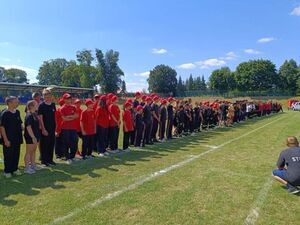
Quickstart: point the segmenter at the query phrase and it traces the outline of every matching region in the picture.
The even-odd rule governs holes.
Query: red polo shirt
[[[61,112],[61,108],[58,108],[55,112],[55,116],[56,128],[55,132],[59,134],[61,133],[62,119]]]
[[[61,116],[68,116],[76,114],[76,107],[73,105],[64,105],[61,109]],[[76,119],[69,121],[63,121],[62,119],[62,124],[61,129],[70,130],[76,130],[77,132],[78,126]]]
[[[84,110],[81,115],[80,120],[82,124],[83,130],[85,131],[86,135],[94,135],[96,132],[95,126],[96,128],[95,114],[94,110]]]
[[[109,126],[109,113],[107,109],[106,108],[98,107],[95,114],[96,119],[96,123],[97,125],[102,127],[103,128],[108,128]]]
[[[114,116],[118,121],[120,118],[120,110],[118,106],[113,104],[110,104],[108,108],[109,113],[110,115],[109,122],[109,126],[112,127],[118,126],[118,124],[113,120],[112,116]]]
[[[80,132],[81,131],[80,122],[81,115],[83,111],[81,108],[76,108],[76,112],[78,115],[79,116],[76,120],[77,128],[77,132]]]
[[[132,119],[132,115],[130,110],[125,110],[123,114],[123,118],[124,132],[125,130],[125,126],[126,124],[126,128],[129,129],[125,132],[129,132],[134,130],[133,120]]]

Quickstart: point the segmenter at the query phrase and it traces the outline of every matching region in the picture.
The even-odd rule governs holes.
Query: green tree
[[[46,61],[45,60],[39,69],[39,72],[37,78],[37,79],[41,85],[61,85],[62,79],[62,73],[64,70],[69,64],[69,63],[66,59],[60,58],[56,58],[58,59],[53,59]]]
[[[152,92],[168,94],[176,95],[177,81],[177,73],[175,70],[168,66],[164,65],[159,65],[154,68],[154,69],[150,71],[150,74],[148,80],[147,79],[149,86],[149,91]]]
[[[201,90],[205,91],[207,88],[206,82],[204,76],[205,75],[202,75],[201,82],[201,87],[202,85]]]
[[[181,77],[180,75],[178,80],[177,87],[177,94],[182,95],[184,93],[186,89]]]
[[[27,73],[25,71],[18,69],[13,68],[11,69],[4,70],[4,76],[6,81],[12,83],[26,83],[28,82],[27,77]]]
[[[82,74],[82,73],[81,69],[79,65],[77,65],[75,61],[71,61],[67,67],[66,67],[62,73],[62,84],[63,86],[72,87],[78,87],[82,86],[79,84],[81,83],[80,81]]]
[[[300,73],[297,64],[295,60],[291,59],[290,61],[286,60],[281,66],[279,70],[280,83],[280,87],[281,89],[289,91],[293,94],[295,94],[298,87],[297,82],[300,76]]]
[[[124,73],[121,69],[118,64],[119,58],[119,52],[111,50],[107,51],[104,58],[101,50],[96,49],[97,67],[99,78],[99,82],[101,89],[102,92],[109,93],[107,92],[116,93],[118,89],[119,91],[122,82],[121,78],[124,74]]]
[[[77,51],[76,56],[77,60],[81,66],[82,65],[90,66],[92,62],[94,59],[92,55],[92,51],[90,50],[89,50],[83,49],[85,50]]]
[[[126,92],[127,88],[126,89],[126,84],[125,80],[122,80],[121,89],[123,92]]]
[[[278,85],[279,77],[276,71],[275,65],[269,60],[259,59],[261,60],[251,60],[247,62],[240,63],[237,68],[235,74],[237,85],[238,90],[243,91],[262,91],[271,90]]]
[[[194,90],[195,86],[194,84],[194,80],[192,75],[191,73],[189,77],[187,89],[190,91]]]
[[[235,81],[233,73],[232,73],[228,67],[223,67],[223,68],[215,70],[214,70],[209,78],[209,85],[211,90],[215,90],[220,92],[222,93],[227,92],[234,89],[235,87]]]

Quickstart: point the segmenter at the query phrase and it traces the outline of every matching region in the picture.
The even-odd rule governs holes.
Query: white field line
[[[244,222],[244,225],[254,225],[258,219],[259,217],[260,209],[264,203],[271,188],[273,183],[273,180],[270,176],[261,189],[258,195],[254,204]]]
[[[48,224],[56,224],[64,221],[82,212],[95,207],[103,203],[121,195],[122,194],[131,190],[133,190],[142,185],[146,182],[153,180],[153,179],[169,172],[175,169],[182,167],[187,164],[199,158],[212,152],[214,152],[227,145],[242,138],[251,134],[278,121],[286,117],[281,117],[260,127],[246,133],[242,135],[227,141],[222,144],[219,145],[215,148],[211,148],[208,150],[199,154],[191,156],[191,157],[178,163],[165,168],[150,174],[138,179],[133,183],[128,186],[123,188],[119,190],[108,194],[95,200],[96,201],[86,204],[85,206],[76,208],[72,211],[64,216],[58,217]]]

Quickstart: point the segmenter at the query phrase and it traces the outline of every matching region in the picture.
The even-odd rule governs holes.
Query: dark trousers
[[[18,170],[18,166],[20,154],[20,144],[14,144],[12,142],[10,147],[5,147],[7,146],[3,145],[4,166],[4,172],[6,173],[10,173],[14,172]]]
[[[49,131],[48,136],[41,135],[40,146],[41,157],[41,162],[44,163],[49,163],[53,162],[53,156],[55,144],[55,132],[51,133]]]
[[[61,134],[55,138],[55,152],[56,158],[62,158],[64,156],[63,153],[62,143]]]
[[[158,125],[158,121],[155,119],[153,119],[152,127],[151,138],[151,139],[155,141],[156,139],[157,141],[157,137]]]
[[[82,153],[81,153],[84,158],[86,155],[89,156],[91,155],[94,148],[94,142],[95,138],[94,136],[96,135],[82,135]]]
[[[78,148],[78,140],[77,131],[75,130],[65,130],[63,129],[61,133],[62,142],[63,150],[64,155],[66,159],[73,159],[75,156],[76,152]]]
[[[136,147],[140,147],[143,136],[144,128],[143,124],[142,124],[138,126],[137,126],[135,130],[135,139],[134,146]]]
[[[148,121],[150,122],[145,122],[144,136],[143,139],[143,146],[144,144],[148,144],[150,143],[151,135],[152,122]]]
[[[123,150],[127,149],[129,146],[130,141],[130,137],[132,133],[133,132],[124,132],[123,139]]]
[[[98,125],[97,126],[97,132],[96,136],[97,152],[100,153],[105,153],[106,151],[107,146],[108,148],[108,130],[110,129],[102,127]]]
[[[135,139],[135,129],[131,132],[130,139],[130,145],[134,145]]]
[[[109,140],[110,149],[113,150],[117,150],[118,148],[118,143],[119,131],[119,127],[117,126],[113,127],[110,127],[109,130],[109,138],[110,142]]]
[[[160,122],[159,132],[159,136],[160,140],[164,139],[165,137],[166,122],[165,120]]]
[[[173,119],[168,119],[167,124],[167,138],[170,139],[172,138],[173,124]]]

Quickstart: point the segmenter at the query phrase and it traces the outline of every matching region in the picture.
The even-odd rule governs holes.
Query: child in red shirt
[[[93,110],[94,105],[93,101],[91,99],[87,99],[85,102],[87,109],[82,112],[80,120],[80,123],[82,135],[82,155],[83,159],[89,158],[92,157],[92,152],[94,147],[94,143],[96,131],[96,126],[95,115],[94,108]]]
[[[63,157],[62,143],[61,136],[62,117],[61,114],[61,108],[64,104],[64,100],[60,98],[58,102],[60,106],[55,112],[55,120],[56,124],[55,137],[55,151],[56,159],[59,160]]]
[[[81,104],[81,100],[79,99],[75,99],[74,102],[74,104],[76,108],[76,113],[78,114],[78,118],[76,119],[77,133],[79,138],[82,138],[82,136],[80,122],[80,118],[82,113]],[[76,153],[76,157],[79,158],[81,158],[81,154],[79,150],[77,149]],[[78,147],[78,144],[77,145]]]
[[[123,150],[129,150],[129,140],[134,129],[134,128],[131,110],[132,107],[132,103],[130,102],[126,102],[125,105],[125,109],[123,115],[123,129],[124,133],[123,138]]]
[[[119,128],[120,126],[120,111],[119,107],[116,103],[117,99],[118,99],[116,95],[112,96],[110,100],[111,103],[108,107],[109,114],[110,116],[109,131],[110,142],[109,140],[110,146],[110,150],[111,148],[112,153],[117,153],[119,152],[118,147]]]

